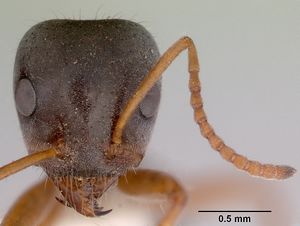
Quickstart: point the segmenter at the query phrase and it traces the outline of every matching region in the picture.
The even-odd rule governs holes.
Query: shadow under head
[[[126,126],[123,135],[123,142],[115,151],[116,155],[112,156],[107,154],[111,143],[111,137],[120,113],[141,82],[159,58],[159,52],[155,42],[150,34],[139,24],[124,20],[93,20],[89,21],[71,20],[49,20],[36,25],[27,32],[20,43],[16,56],[14,72],[14,88],[16,105],[23,134],[29,154],[50,148],[56,148],[64,155],[62,159],[55,158],[43,161],[40,165],[64,194],[64,189],[74,189],[68,179],[79,184],[88,184],[92,189],[97,190],[96,185],[102,184],[96,196],[100,196],[122,174],[129,168],[137,166],[142,159],[155,121],[160,98],[160,81],[155,85],[141,103]]]

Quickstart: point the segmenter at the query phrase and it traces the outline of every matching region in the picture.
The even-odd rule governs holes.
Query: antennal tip
[[[289,166],[283,165],[278,167],[280,167],[280,170],[278,170],[277,179],[286,179],[293,176],[296,172],[297,170],[294,168]]]

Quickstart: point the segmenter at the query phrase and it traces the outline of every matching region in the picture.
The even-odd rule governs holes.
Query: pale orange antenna
[[[58,152],[54,149],[47,149],[49,150],[40,151],[29,155],[15,161],[0,168],[0,180],[1,180],[6,177],[11,175],[24,169],[41,161],[48,159],[53,158],[58,156]]]
[[[203,108],[203,102],[200,93],[201,90],[199,76],[199,63],[196,48],[191,38],[187,37],[182,37],[166,51],[144,79],[137,90],[124,109],[120,116],[115,128],[112,138],[112,142],[115,144],[122,144],[122,133],[126,124],[139,104],[148,92],[160,78],[162,74],[169,66],[173,61],[183,50],[188,49],[188,68],[190,76],[189,87],[191,94],[191,104],[194,111],[194,119],[199,126],[202,135],[207,138],[212,148],[220,153],[224,159],[232,163],[239,169],[246,171],[252,175],[272,179],[284,179],[293,175],[296,171],[295,169],[289,166],[284,166],[265,164],[250,160],[243,156],[238,154],[231,148],[225,144],[221,138],[217,135],[212,127],[209,123],[205,112]]]

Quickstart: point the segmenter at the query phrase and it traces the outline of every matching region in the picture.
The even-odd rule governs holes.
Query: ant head
[[[155,85],[141,103],[127,123],[122,136],[122,143],[118,145],[112,145],[112,135],[120,114],[140,83],[159,58],[159,53],[156,45],[151,35],[140,25],[129,21],[119,20],[77,21],[71,20],[49,20],[36,25],[27,32],[20,43],[15,61],[14,82],[15,100],[22,131],[29,153],[51,148],[58,149],[64,158],[43,161],[40,165],[52,179],[60,177],[75,176],[79,178],[103,176],[116,178],[130,168],[138,165],[142,158],[155,121],[160,98],[160,81]]]

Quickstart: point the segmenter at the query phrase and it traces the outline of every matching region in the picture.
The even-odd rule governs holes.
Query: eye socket
[[[32,84],[30,80],[26,78],[20,80],[19,81],[16,88],[15,95],[15,99],[16,107],[19,113],[25,116],[29,116],[33,114],[35,110],[36,106],[36,93]]]
[[[156,112],[159,104],[160,98],[160,87],[159,85],[155,85],[147,94],[144,98],[139,107],[141,112],[144,117],[149,118],[155,115]]]

